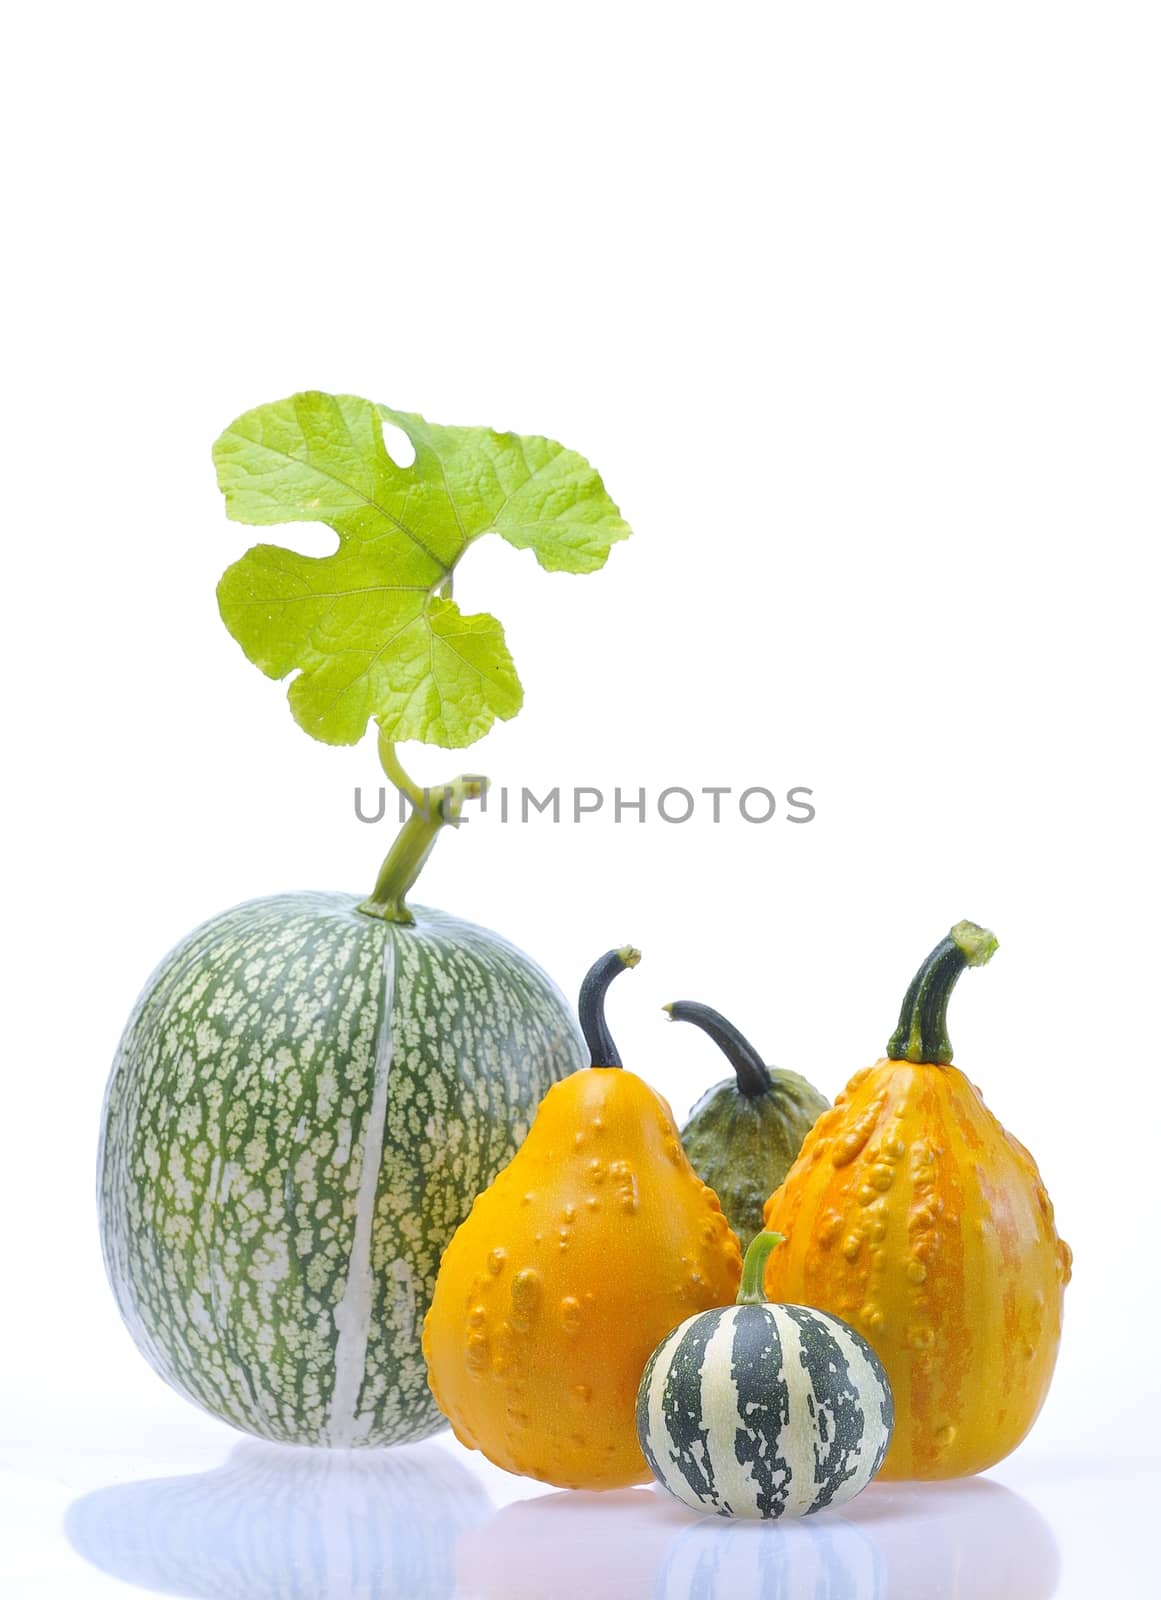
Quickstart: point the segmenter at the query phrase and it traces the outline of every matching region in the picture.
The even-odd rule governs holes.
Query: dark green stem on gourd
[[[608,986],[618,974],[638,964],[641,953],[631,946],[607,952],[592,966],[582,982],[578,1005],[578,1016],[582,1033],[590,1054],[590,1066],[621,1068],[622,1060],[609,1031],[605,1016],[604,1004]]]
[[[971,922],[961,920],[933,950],[914,977],[903,1002],[897,1029],[888,1042],[887,1053],[891,1060],[949,1065],[954,1055],[947,1030],[946,1015],[949,998],[957,980],[966,967],[984,965],[999,946],[993,933]]]
[[[406,896],[413,887],[443,827],[459,827],[464,802],[482,797],[487,787],[487,779],[477,775],[465,775],[432,789],[422,789],[410,779],[399,762],[392,744],[380,734],[379,753],[385,773],[409,802],[411,809],[384,861],[372,894],[357,908],[365,914],[402,925],[411,925],[415,919],[406,904]]]
[[[672,1020],[691,1022],[702,1029],[719,1047],[735,1070],[738,1090],[749,1098],[758,1098],[772,1088],[772,1082],[768,1068],[751,1044],[723,1015],[708,1006],[697,1002],[679,1001],[663,1007]]]
[[[764,1287],[766,1263],[773,1249],[784,1240],[784,1235],[771,1231],[763,1231],[755,1235],[748,1248],[744,1259],[741,1281],[735,1302],[740,1305],[760,1305],[766,1302]]]

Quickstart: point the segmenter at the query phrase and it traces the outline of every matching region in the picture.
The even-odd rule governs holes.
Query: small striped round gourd
[[[894,1414],[890,1386],[881,1363],[863,1337],[837,1318],[804,1306],[767,1303],[760,1298],[766,1258],[782,1236],[765,1231],[755,1238],[747,1253],[737,1304],[701,1313],[683,1322],[658,1346],[645,1368],[638,1391],[637,1426],[642,1452],[660,1484],[691,1509],[725,1516],[772,1519],[802,1516],[847,1502],[867,1486],[881,1466],[890,1443]]]

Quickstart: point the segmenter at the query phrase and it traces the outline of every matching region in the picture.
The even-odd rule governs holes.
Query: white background
[[[483,1467],[445,1439],[419,1452],[412,1486],[454,1472],[468,1533],[439,1524],[440,1591],[534,1596],[688,1594],[693,1528],[718,1563],[713,1595],[811,1592],[940,1595],[1146,1593],[1159,1407],[1155,1202],[1158,1120],[1156,763],[1161,21],[1151,5],[259,5],[235,4],[26,7],[8,26],[3,118],[8,234],[2,427],[6,526],[4,975],[0,1584],[5,1595],[232,1594],[371,1594],[382,1532],[425,1539],[423,1516],[395,1517],[386,1491],[360,1545],[316,1468],[242,1457],[226,1497],[257,1525],[272,1505],[288,1544],[319,1514],[331,1580],[297,1589],[242,1576],[210,1513],[167,1519],[165,1498],[122,1501],[69,1543],[60,1530],[69,1503],[100,1487],[217,1470],[238,1436],[193,1412],[149,1373],[120,1326],[99,1265],[91,1190],[103,1078],[123,1019],[153,963],[194,923],[241,899],[291,887],[369,888],[387,837],[353,819],[352,786],[379,784],[372,742],[344,752],[312,744],[217,620],[214,582],[253,539],[224,517],[208,457],[213,437],[240,411],[307,386],[354,392],[441,420],[544,432],[589,455],[637,532],[597,577],[550,577],[500,542],[475,547],[456,576],[459,603],[499,614],[528,691],[524,713],[466,756],[410,751],[423,779],[473,766],[510,785],[812,787],[815,822],[472,825],[439,844],[421,898],[507,933],[572,989],[599,950],[631,939],[646,955],[609,1007],[625,1058],[684,1111],[721,1068],[695,1030],[667,1027],[657,1007],[681,995],[728,1011],[769,1057],[834,1092],[881,1052],[914,965],[952,921],[968,915],[997,929],[999,956],[960,985],[951,1019],[958,1060],[1037,1159],[1077,1258],[1056,1385],[1033,1436],[982,1488],[868,1492],[831,1531],[728,1540],[644,1495],[499,1508],[540,1488]],[[153,1517],[170,1554],[143,1565],[124,1548]],[[297,548],[328,549],[326,529],[288,530]]]

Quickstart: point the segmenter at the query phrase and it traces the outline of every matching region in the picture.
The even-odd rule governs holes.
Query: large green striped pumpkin
[[[414,926],[402,926],[359,912],[354,895],[299,893],[250,902],[205,923],[172,952],[147,984],[121,1039],[107,1091],[99,1163],[100,1224],[107,1270],[126,1323],[146,1358],[174,1387],[210,1412],[252,1434],[281,1442],[369,1447],[419,1439],[444,1426],[427,1386],[419,1339],[442,1249],[481,1191],[513,1156],[547,1087],[585,1062],[576,1021],[556,987],[529,959],[492,932],[416,906]]]

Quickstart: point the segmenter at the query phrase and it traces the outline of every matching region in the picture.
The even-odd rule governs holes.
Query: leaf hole
[[[334,555],[339,547],[335,531],[328,525],[321,523],[297,522],[278,525],[278,545],[299,555],[310,558],[319,559]]]
[[[408,435],[399,427],[381,418],[380,423],[384,447],[391,461],[400,468],[410,467],[414,463],[416,451]]]

